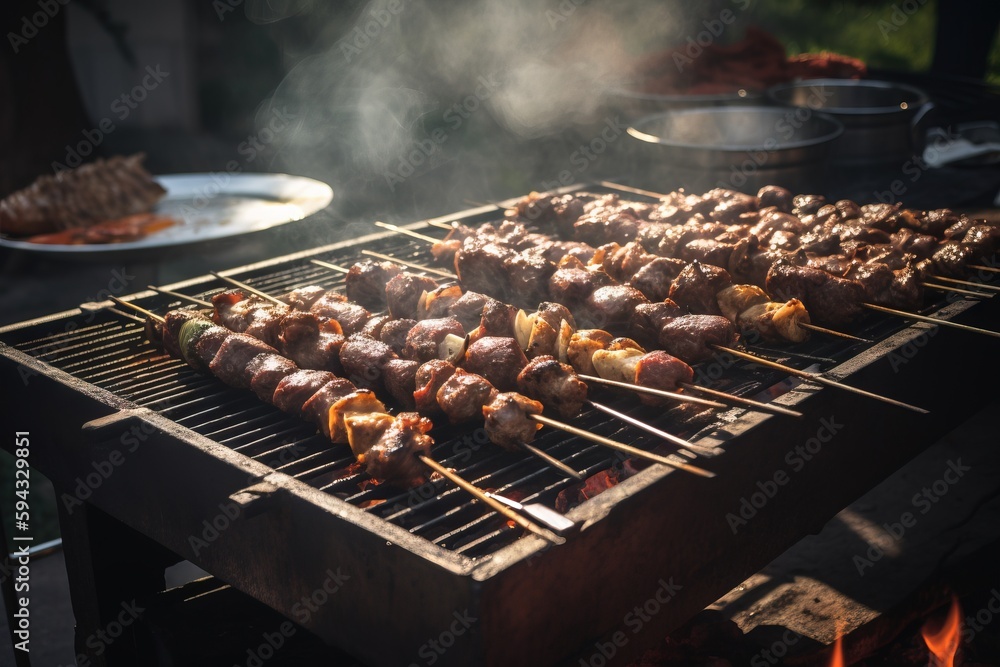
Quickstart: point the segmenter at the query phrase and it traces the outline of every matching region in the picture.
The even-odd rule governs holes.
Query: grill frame
[[[337,567],[352,578],[302,625],[371,665],[426,664],[420,648],[446,630],[463,610],[478,619],[437,662],[441,664],[578,664],[612,642],[615,664],[635,654],[752,574],[985,403],[968,384],[976,369],[959,369],[952,381],[959,390],[919,382],[927,372],[949,367],[952,347],[982,340],[945,327],[929,338],[927,324],[902,327],[827,372],[859,386],[932,408],[931,414],[918,416],[833,389],[798,387],[776,400],[805,414],[801,420],[747,412],[697,442],[718,441],[721,453],[708,464],[719,476],[707,481],[665,469],[647,468],[568,512],[582,528],[564,545],[550,549],[540,538],[525,536],[484,557],[475,559],[445,549],[158,414],[0,342],[0,380],[6,387],[22,382],[22,370],[35,374],[10,404],[32,426],[33,440],[52,444],[33,450],[33,464],[65,491],[90,474],[96,461],[108,461],[134,427],[148,437],[87,497],[87,502],[251,596],[301,623],[296,604],[316,591]],[[792,443],[806,443],[830,416],[851,415],[832,447],[823,447],[829,461],[797,473],[745,528],[734,535],[723,517],[774,473]],[[379,233],[226,271],[242,277],[344,249],[357,249],[392,235]],[[939,315],[979,326],[997,318],[995,304],[958,301],[942,308]],[[636,632],[628,611],[650,599],[671,578],[683,588]],[[204,548],[189,538],[203,534],[202,521],[219,516],[225,503],[236,503],[240,514]],[[82,315],[78,309],[0,328],[0,337],[16,337]],[[831,487],[828,469],[847,472],[862,455],[870,466]],[[180,292],[203,288],[216,280],[207,275],[168,286]],[[880,424],[898,436],[876,450],[872,425]],[[474,219],[496,210],[483,207],[437,220]],[[66,406],[58,421],[49,419],[42,405]],[[998,355],[987,355],[981,368],[995,373]],[[919,351],[898,364],[891,358],[907,348]],[[685,535],[686,547],[677,550],[673,535]],[[154,292],[141,292],[126,298],[152,299]],[[196,484],[186,486],[177,481],[193,474]],[[661,507],[682,507],[683,511],[664,515]],[[700,499],[697,510],[688,511],[691,497]],[[407,226],[429,230],[428,221]],[[597,188],[572,185],[562,191]],[[817,501],[814,489],[829,493]],[[259,546],[278,540],[277,549]]]

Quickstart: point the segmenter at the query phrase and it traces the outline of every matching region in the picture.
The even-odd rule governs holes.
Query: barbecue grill
[[[870,345],[817,335],[796,348],[750,348],[801,368],[817,362],[831,377],[929,409],[922,415],[835,389],[791,382],[780,372],[725,358],[696,365],[697,382],[750,397],[767,397],[804,415],[797,419],[734,407],[723,412],[682,405],[664,411],[643,406],[631,395],[604,388],[591,389],[611,406],[712,450],[697,463],[718,475],[712,480],[630,460],[558,431],[543,431],[535,444],[586,475],[618,482],[597,493],[526,455],[510,454],[488,443],[481,429],[436,424],[434,457],[480,487],[563,510],[576,525],[556,547],[518,528],[443,479],[407,492],[371,481],[356,465],[348,447],[331,445],[310,426],[186,366],[147,344],[141,321],[107,301],[0,329],[0,373],[8,408],[32,432],[32,464],[54,482],[59,494],[80,644],[119,612],[122,600],[157,590],[165,564],[186,559],[372,666],[620,664],[651,645],[800,539],[988,402],[979,384],[999,371],[997,340],[963,331],[869,313],[853,332],[876,341]],[[310,284],[337,287],[343,278],[308,261],[314,258],[349,266],[366,249],[426,264],[427,247],[400,234],[379,233],[223,272],[273,294]],[[103,553],[120,550],[84,533],[97,511],[123,524],[168,556],[132,567],[136,573],[110,593],[100,591]],[[573,424],[660,454],[677,448],[591,409]],[[974,327],[998,321],[995,303],[958,298],[941,301],[926,312]],[[497,208],[487,206],[408,226],[429,235],[444,236],[432,223],[456,220],[471,225],[498,218]],[[166,286],[186,294],[205,296],[226,287],[211,275]],[[181,304],[170,297],[147,290],[124,298],[158,313]],[[626,187],[606,184],[569,186],[561,191],[619,192],[625,198],[643,199]],[[109,657],[90,652],[95,665]]]

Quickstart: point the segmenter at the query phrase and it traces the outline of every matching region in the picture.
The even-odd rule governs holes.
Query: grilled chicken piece
[[[587,375],[596,375],[597,372],[593,364],[593,353],[607,348],[613,339],[612,335],[606,331],[599,329],[582,329],[574,332],[570,339],[567,356],[572,367],[579,373]]]
[[[542,425],[527,415],[542,413],[543,404],[514,392],[498,393],[488,404],[482,406],[486,434],[492,442],[510,451],[522,451],[522,443],[530,443]]]
[[[471,342],[465,353],[463,367],[469,371],[480,375],[501,390],[513,390],[517,385],[517,376],[527,364],[528,360],[514,338],[486,336]]]
[[[373,392],[367,389],[358,389],[338,398],[332,403],[327,414],[329,435],[332,442],[339,443],[350,443],[346,423],[347,418],[356,415],[386,413],[386,408]]]
[[[517,389],[526,396],[536,400],[562,417],[569,418],[579,414],[587,400],[588,387],[577,375],[572,366],[559,362],[554,356],[544,355],[533,358],[518,374],[516,382]]]
[[[349,442],[356,459],[364,466],[369,475],[388,484],[405,488],[411,488],[426,483],[429,477],[427,468],[417,457],[421,455],[429,456],[433,441],[426,433],[433,427],[429,420],[413,412],[404,412],[395,417],[382,413],[359,414],[349,416],[344,420]]]
[[[371,311],[378,311],[386,308],[386,286],[392,278],[402,272],[402,267],[392,262],[368,259],[353,263],[345,277],[345,292],[349,300]]]
[[[333,373],[326,371],[299,369],[283,378],[278,384],[274,392],[272,401],[274,405],[283,411],[298,417],[303,416],[303,405],[327,383],[337,379]]]
[[[496,388],[485,378],[478,374],[466,371],[462,368],[456,368],[452,374],[440,387],[436,396],[438,405],[452,423],[460,423],[474,421],[482,418],[482,407],[492,401],[498,393]]]

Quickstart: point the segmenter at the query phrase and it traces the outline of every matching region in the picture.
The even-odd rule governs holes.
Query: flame
[[[842,635],[838,635],[833,646],[831,656],[830,667],[844,667],[845,665],[843,654],[842,639]]]
[[[935,627],[937,623],[930,621],[926,622],[921,630],[923,638],[933,658],[931,662],[931,667],[954,667],[954,659],[959,649],[961,637],[961,610],[958,598],[953,596],[952,604],[946,619],[939,627]]]

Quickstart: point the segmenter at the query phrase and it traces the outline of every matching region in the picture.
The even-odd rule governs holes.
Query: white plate
[[[194,244],[259,231],[305,218],[323,209],[332,201],[333,193],[331,186],[313,179],[285,174],[229,174],[221,172],[166,175],[153,177],[168,191],[152,211],[178,220],[176,224],[135,241],[118,243],[65,245],[36,243],[10,239],[0,239],[0,246],[38,253],[97,257],[102,255]]]

